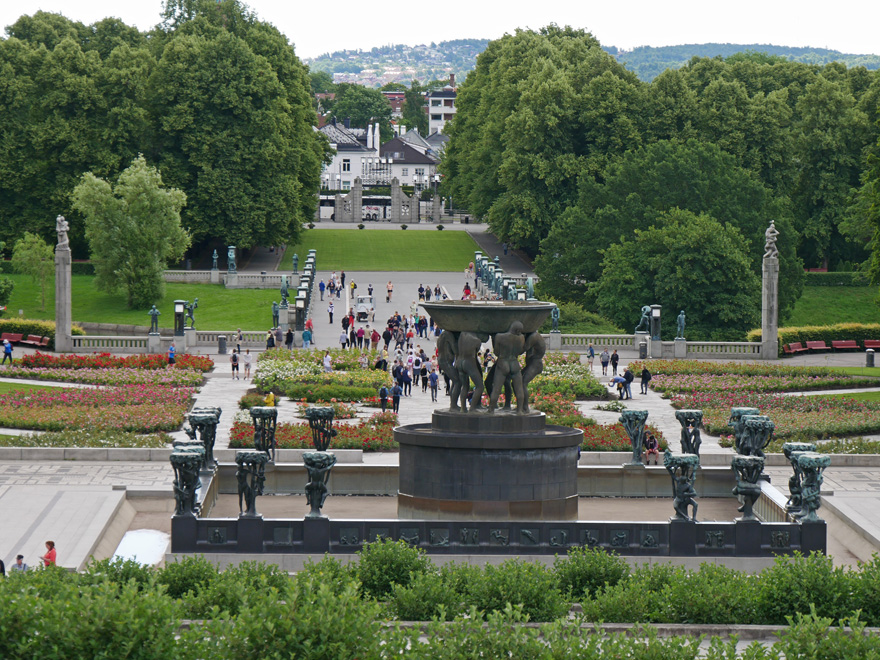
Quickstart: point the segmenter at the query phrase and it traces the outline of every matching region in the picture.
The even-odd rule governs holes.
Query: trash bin
[[[465,216],[464,222],[465,224],[469,224],[469,216]]]
[[[648,343],[643,341],[639,343],[639,359],[647,359],[648,355]]]
[[[218,354],[223,355],[227,354],[227,337],[224,335],[218,335]]]
[[[875,367],[875,351],[872,349],[866,349],[866,367]]]

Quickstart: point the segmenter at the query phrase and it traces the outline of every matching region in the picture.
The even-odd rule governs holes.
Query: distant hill
[[[761,53],[803,63],[822,65],[834,62],[843,62],[847,67],[863,66],[868,69],[880,69],[880,56],[870,55],[845,54],[835,50],[816,48],[803,48],[771,45],[767,44],[731,44],[709,43],[659,47],[642,46],[627,52],[621,52],[616,49],[607,49],[628,69],[634,72],[641,80],[650,81],[667,68],[680,68],[694,57],[719,57],[726,58],[736,54],[750,52]]]
[[[477,56],[487,47],[489,39],[461,39],[423,45],[409,46],[401,44],[376,47],[369,50],[342,50],[305,60],[313,71],[324,71],[335,75],[336,82],[354,82],[378,88],[388,82],[401,82],[407,85],[412,78],[425,82],[436,79],[447,79],[452,72],[461,83],[468,72],[474,68]],[[603,48],[644,81],[651,81],[665,69],[682,67],[693,57],[719,57],[726,58],[739,53],[761,53],[803,63],[822,65],[839,61],[850,67],[863,66],[869,69],[880,69],[880,56],[849,54],[827,49],[778,46],[767,44],[732,44],[709,43],[658,47],[642,46],[629,51],[622,51],[612,45]]]

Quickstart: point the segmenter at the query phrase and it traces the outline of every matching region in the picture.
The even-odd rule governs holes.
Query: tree
[[[379,122],[382,139],[386,140],[391,138],[393,134],[390,123],[392,110],[389,100],[380,91],[355,84],[339,84],[333,111],[338,120],[350,119],[352,127],[366,128],[369,123]]]
[[[96,284],[103,291],[114,292],[121,288],[125,292],[129,308],[144,308],[160,300],[164,294],[163,272],[169,260],[181,258],[190,243],[190,236],[181,227],[180,212],[186,202],[186,195],[178,189],[164,188],[159,170],[149,166],[143,156],[139,156],[119,176],[114,186],[89,172],[83,175],[81,183],[73,190],[73,206],[86,217],[86,234],[95,264]]]
[[[12,266],[18,272],[30,276],[33,282],[40,285],[41,310],[45,310],[46,286],[53,273],[54,265],[54,252],[52,246],[48,245],[41,237],[30,232],[25,232],[24,237],[15,243],[12,256]]]
[[[421,135],[427,135],[429,123],[427,114],[425,111],[425,96],[426,88],[421,85],[418,80],[412,80],[410,86],[405,92],[404,103],[401,110],[401,124],[405,125],[408,129],[417,129]]]
[[[334,92],[336,87],[330,74],[325,71],[318,70],[309,72],[310,83],[310,87],[312,94],[326,93],[330,93]]]
[[[14,283],[10,278],[4,277],[0,277],[0,315],[1,317],[14,289]],[[3,251],[5,248],[5,242],[0,241],[0,259],[3,259]]]
[[[685,309],[689,339],[740,339],[760,321],[760,283],[743,248],[744,240],[738,229],[721,223],[707,215],[698,215],[682,209],[655,214],[655,222],[646,230],[636,230],[633,237],[608,247],[604,252],[601,276],[593,288],[599,310],[605,316],[624,328],[635,327],[642,305],[661,304],[668,319]],[[665,323],[663,335],[671,338],[674,333],[674,324]]]

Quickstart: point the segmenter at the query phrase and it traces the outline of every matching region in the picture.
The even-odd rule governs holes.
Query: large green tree
[[[392,113],[392,109],[389,100],[378,90],[369,88],[356,84],[339,84],[332,111],[339,121],[350,119],[352,127],[365,128],[371,123],[379,122],[382,139],[390,139],[393,134],[390,122]]]
[[[632,236],[604,250],[601,275],[593,287],[599,311],[624,329],[635,327],[639,319],[639,310],[643,305],[660,304],[670,321],[682,310],[686,311],[688,339],[739,340],[760,321],[760,280],[754,272],[744,249],[745,241],[740,231],[709,216],[676,209],[658,214],[649,228],[635,231]],[[676,326],[668,321],[664,326],[663,338],[672,338]]]
[[[629,152],[611,162],[598,182],[591,177],[582,179],[577,202],[566,210],[541,244],[541,251],[535,262],[536,271],[541,277],[542,292],[576,302],[589,302],[586,285],[597,280],[603,271],[601,255],[603,251],[651,225],[660,212],[685,209],[697,214],[707,214],[722,223],[739,229],[743,248],[755,276],[760,275],[765,229],[772,219],[779,230],[780,270],[779,300],[781,317],[790,312],[801,293],[803,284],[803,265],[796,255],[799,236],[793,227],[786,201],[774,197],[753,172],[738,166],[735,157],[712,144],[693,139],[684,143],[666,140]]]
[[[139,156],[119,176],[114,185],[87,172],[72,193],[74,207],[86,217],[86,233],[95,267],[97,288],[111,293],[121,289],[125,292],[129,308],[145,308],[161,299],[164,294],[163,272],[169,261],[181,258],[190,243],[190,237],[180,224],[180,212],[186,202],[186,195],[181,190],[164,187],[159,171],[149,166],[143,156]]]
[[[38,284],[40,288],[40,294],[41,310],[45,310],[46,288],[52,276],[54,269],[54,254],[53,247],[49,245],[39,236],[30,232],[25,232],[24,237],[15,243],[12,256],[12,266],[18,272],[30,276],[33,283]]]

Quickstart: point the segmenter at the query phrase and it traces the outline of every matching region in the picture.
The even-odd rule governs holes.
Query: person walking
[[[399,413],[400,402],[400,398],[403,393],[401,386],[397,383],[395,383],[391,390],[392,398],[392,409],[394,413]]]
[[[334,306],[332,300],[331,300],[328,306],[329,322],[332,326],[333,322]]]
[[[386,303],[390,303],[392,301],[393,285],[391,281],[390,280],[387,284],[386,289]]]
[[[357,346],[357,334],[355,328],[351,325],[349,332],[349,349],[354,350]]]
[[[421,375],[422,359],[419,354],[415,354],[413,358],[412,365],[413,380],[413,384],[418,388],[420,376]]]
[[[359,327],[356,333],[358,349],[363,350],[364,340],[366,332],[363,327]]]
[[[320,299],[322,302],[324,299],[324,294],[326,286],[322,278],[319,283],[319,287]]]
[[[606,347],[600,355],[600,361],[602,368],[602,375],[607,377],[607,370],[610,359],[610,356]]]
[[[329,280],[327,287],[328,288],[329,296],[332,299],[335,295],[336,289],[336,285],[335,280],[332,276]]]
[[[168,365],[173,367],[176,362],[176,351],[174,343],[172,342],[169,348],[168,355]]]
[[[431,394],[432,402],[437,402],[439,379],[436,369],[432,369],[430,374],[428,378]]]
[[[11,343],[7,339],[3,339],[3,358],[1,363],[0,361],[0,365],[5,364],[8,358],[10,365],[14,364],[13,363],[13,358],[12,354],[13,348]]]
[[[594,361],[595,355],[595,351],[593,345],[590,343],[588,346],[588,355],[587,353],[588,360],[587,360],[590,371],[592,372],[593,368]]]
[[[373,328],[370,335],[371,349],[374,350],[378,350],[379,344],[381,337],[378,332],[376,328]]]
[[[231,354],[230,359],[232,375],[232,380],[240,380],[239,373],[239,354],[237,351],[233,350]]]
[[[275,347],[275,343],[274,336],[272,330],[273,329],[268,329],[266,337],[266,349],[268,350]]]
[[[612,375],[618,375],[619,356],[616,349],[614,349],[610,357],[610,361],[612,368]]]
[[[236,348],[239,353],[241,353],[241,344],[243,343],[244,339],[242,330],[239,328],[236,335]]]
[[[410,397],[412,390],[412,383],[413,379],[412,372],[412,367],[410,363],[407,367],[402,370],[402,374],[403,392],[405,396]]]
[[[341,284],[343,288],[345,287],[345,283],[346,277],[344,271],[341,271],[340,274],[340,278]]]
[[[10,572],[16,572],[23,573],[28,570],[28,565],[23,562],[24,556],[20,554],[17,554],[15,563],[10,567]]]
[[[251,366],[253,357],[250,353],[250,349],[246,349],[246,351],[243,357],[244,369],[245,380],[250,380],[251,374]]]
[[[386,412],[387,408],[387,403],[389,391],[387,387],[383,384],[378,390],[378,394],[381,411],[382,413]]]
[[[323,359],[323,368],[325,373],[329,373],[332,372],[332,359],[329,350],[327,350]]]
[[[428,384],[429,362],[427,358],[422,354],[421,360],[420,375],[420,379],[422,383],[422,390],[424,394],[427,390]]]
[[[294,338],[294,334],[291,328],[288,328],[285,337],[285,345],[288,350],[292,350]]]
[[[340,335],[339,340],[340,345],[342,350],[345,350],[348,342],[348,333],[343,329]]]
[[[389,324],[382,334],[382,338],[384,342],[384,350],[388,351],[390,342],[393,337],[393,333]]]
[[[312,331],[307,327],[303,330],[302,336],[303,346],[304,350],[309,350],[311,344],[312,338]]]
[[[652,377],[647,367],[644,367],[641,373],[641,394],[646,395],[648,392],[648,385]]]

